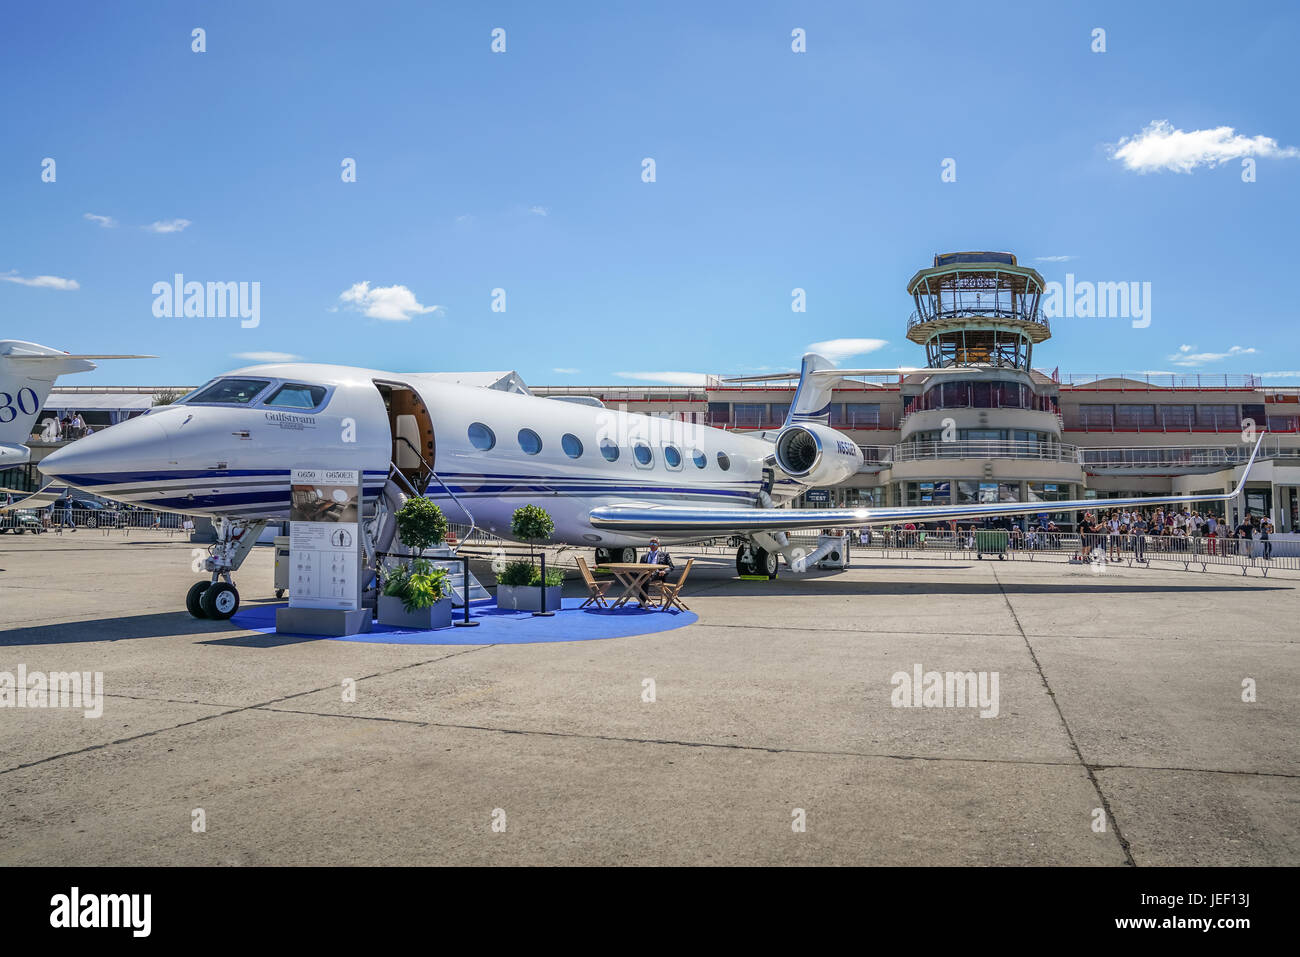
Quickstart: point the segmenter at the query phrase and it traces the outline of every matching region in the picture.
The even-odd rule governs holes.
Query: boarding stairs
[[[423,557],[436,567],[446,568],[453,595],[453,606],[459,608],[464,607],[464,563],[451,547],[445,545],[425,550]],[[486,600],[492,597],[477,579],[471,570],[469,578],[469,601]]]

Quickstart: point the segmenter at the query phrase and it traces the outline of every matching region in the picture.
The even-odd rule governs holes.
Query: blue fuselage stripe
[[[118,485],[105,495],[110,498],[129,499],[137,504],[180,509],[223,508],[240,505],[288,505],[288,470],[177,470],[162,472],[126,472],[60,476],[61,480],[78,487],[95,489]],[[711,487],[633,483],[614,483],[607,479],[564,477],[557,482],[548,476],[483,475],[458,472],[462,484],[449,484],[445,489],[433,483],[426,491],[428,498],[447,499],[451,494],[468,499],[553,493],[580,496],[673,496],[750,498],[763,483],[757,480],[732,482],[730,487]],[[387,473],[367,469],[364,496],[372,499],[384,487],[374,479]],[[212,481],[251,478],[260,488],[240,490],[242,483],[227,481],[230,492],[213,487]],[[512,479],[513,481],[463,485],[465,479]],[[264,485],[267,478],[283,478],[284,484]],[[157,492],[172,493],[160,498],[145,497]]]

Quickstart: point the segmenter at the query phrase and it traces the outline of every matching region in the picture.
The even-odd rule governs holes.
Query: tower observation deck
[[[906,288],[917,306],[908,321],[907,338],[926,347],[928,367],[981,366],[1030,371],[1033,345],[1050,338],[1050,326],[1040,307],[1044,279],[1035,269],[1019,266],[1013,253],[977,251],[935,254],[933,267],[917,271]]]

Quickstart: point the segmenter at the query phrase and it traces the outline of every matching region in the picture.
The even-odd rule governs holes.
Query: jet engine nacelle
[[[814,423],[788,425],[777,435],[774,452],[777,465],[790,476],[814,486],[825,486],[837,484],[857,472],[863,460],[859,447],[845,434],[826,426]]]

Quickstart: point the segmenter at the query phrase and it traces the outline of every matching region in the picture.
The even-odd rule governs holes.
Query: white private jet
[[[863,455],[853,439],[827,425],[831,391],[842,376],[904,372],[908,370],[840,370],[822,356],[805,355],[791,411],[781,430],[745,434],[585,404],[451,383],[434,374],[407,374],[331,365],[270,363],[225,373],[177,402],[85,437],[45,458],[39,468],[50,478],[120,502],[216,518],[219,540],[205,566],[211,577],[192,586],[186,605],[198,617],[228,618],[239,606],[232,577],[266,522],[289,518],[291,468],[354,469],[363,474],[367,555],[385,552],[395,537],[393,513],[409,493],[438,501],[449,519],[509,537],[513,511],[527,502],[542,505],[555,521],[552,542],[593,547],[598,560],[630,561],[653,536],[670,545],[730,534],[746,538],[737,555],[738,571],[776,576],[779,556],[797,572],[821,558],[792,544],[785,533],[800,529],[956,519],[1157,504],[1225,501],[1240,493],[1123,499],[882,508],[802,509],[780,507],[811,487],[835,485],[859,470]],[[969,370],[923,370],[929,374]]]

